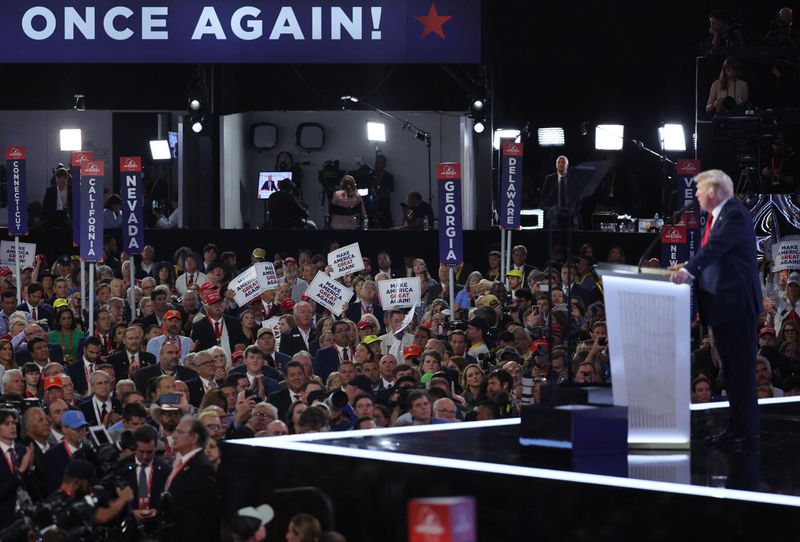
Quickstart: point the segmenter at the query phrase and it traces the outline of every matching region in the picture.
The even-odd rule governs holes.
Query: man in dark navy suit
[[[676,266],[671,276],[672,281],[679,284],[696,279],[700,314],[703,322],[711,327],[714,346],[718,350],[723,366],[724,385],[731,405],[728,429],[723,434],[709,438],[711,443],[727,447],[751,449],[758,446],[760,425],[755,379],[755,364],[758,345],[758,317],[763,303],[757,267],[755,234],[751,215],[747,208],[733,197],[734,189],[730,176],[719,170],[710,170],[696,175],[697,195],[701,208],[709,214],[700,249],[684,266]]]
[[[134,456],[125,460],[123,464],[125,479],[133,490],[134,496],[131,505],[133,515],[140,522],[146,524],[156,519],[161,503],[161,496],[164,490],[166,482],[172,470],[170,465],[155,457],[157,441],[157,431],[151,426],[146,424],[137,428],[133,433],[136,448]]]
[[[35,321],[44,320],[48,322],[52,319],[53,315],[52,307],[43,302],[44,290],[40,283],[31,283],[26,287],[27,295],[27,301],[22,303],[17,306],[17,310],[25,312],[31,316],[31,320]]]
[[[34,454],[33,443],[26,448],[15,442],[17,438],[17,415],[15,410],[5,408],[0,410],[0,453],[4,456],[0,462],[0,525],[7,526],[14,522],[15,517],[14,512],[17,499],[17,489],[24,484],[27,472],[33,461]]]
[[[334,342],[331,346],[318,350],[313,363],[314,374],[320,377],[324,383],[330,374],[338,370],[339,364],[343,361],[352,361],[354,352],[352,333],[350,326],[346,320],[341,320],[334,323],[333,328],[334,338]]]

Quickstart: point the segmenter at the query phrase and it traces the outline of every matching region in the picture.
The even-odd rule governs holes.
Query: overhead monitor
[[[292,180],[292,172],[260,172],[258,182],[258,199],[264,200],[269,199],[270,196],[279,190],[279,182],[285,180]]]

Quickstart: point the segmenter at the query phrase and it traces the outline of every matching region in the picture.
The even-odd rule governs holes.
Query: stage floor
[[[329,433],[233,441],[231,448],[271,457],[271,476],[277,487],[289,487],[292,482],[289,472],[309,474],[298,484],[312,484],[316,478],[321,488],[330,494],[338,517],[349,526],[353,503],[352,486],[345,497],[338,493],[344,484],[360,485],[366,496],[354,502],[370,503],[370,491],[385,492],[381,485],[399,475],[404,487],[389,500],[380,498],[375,501],[403,507],[409,497],[472,494],[478,498],[479,519],[486,523],[497,511],[498,502],[491,502],[492,486],[518,505],[505,511],[514,515],[520,527],[525,522],[525,499],[535,506],[546,496],[573,500],[576,506],[592,503],[595,509],[580,516],[589,525],[598,523],[607,507],[610,515],[615,503],[639,514],[651,506],[663,508],[664,516],[657,516],[672,537],[690,534],[669,523],[700,521],[704,516],[729,518],[714,525],[734,537],[747,531],[736,525],[745,518],[773,517],[763,528],[770,530],[780,525],[782,517],[795,517],[800,506],[800,463],[796,458],[800,445],[800,399],[764,400],[760,406],[763,428],[760,452],[730,452],[702,444],[704,435],[723,429],[727,410],[723,405],[703,405],[692,409],[693,448],[683,452],[631,452],[614,455],[578,456],[562,450],[522,449],[518,441],[519,419],[340,433]],[[566,521],[570,514],[543,514],[540,520]],[[420,484],[406,482],[418,472],[426,472]],[[431,491],[424,492],[424,478],[429,479]],[[347,540],[369,540],[362,535]],[[367,475],[363,468],[366,464],[371,466]],[[481,513],[482,503],[490,513]]]

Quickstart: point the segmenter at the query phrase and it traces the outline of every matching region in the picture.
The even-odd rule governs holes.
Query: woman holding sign
[[[354,178],[349,175],[345,175],[342,179],[340,185],[340,190],[334,192],[329,208],[331,229],[342,230],[353,230],[358,229],[361,224],[361,220],[367,220],[367,215],[363,200],[356,190],[356,183]]]

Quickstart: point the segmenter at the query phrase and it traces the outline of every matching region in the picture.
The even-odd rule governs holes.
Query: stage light
[[[624,125],[597,125],[595,131],[595,148],[598,150],[620,150],[623,148],[624,136]]]
[[[75,100],[74,101],[73,110],[78,111],[86,111],[85,100],[85,96],[81,94],[75,94],[74,96]]]
[[[203,129],[203,124],[201,119],[197,119],[192,123],[191,127],[193,132],[196,133],[200,133]]]
[[[658,129],[661,148],[664,151],[686,151],[686,141],[684,129],[681,124],[666,124]]]
[[[501,139],[514,139],[516,143],[520,143],[520,137],[521,131],[517,129],[496,129],[493,140],[493,146],[495,150],[500,150]]]
[[[483,121],[479,120],[474,123],[473,128],[474,132],[478,134],[482,134],[485,130],[485,125]]]
[[[367,122],[367,135],[368,141],[375,142],[386,142],[386,127],[384,123],[374,122]]]
[[[483,99],[475,99],[472,103],[471,108],[475,111],[481,111],[484,109],[485,103]]]
[[[60,147],[61,151],[82,151],[82,140],[81,129],[60,129]]]
[[[580,124],[579,131],[580,135],[585,137],[589,133],[591,126],[589,122],[585,121]]]
[[[565,133],[563,128],[557,127],[545,127],[543,128],[538,128],[537,132],[538,138],[538,142],[541,147],[560,147],[565,145]]]
[[[196,98],[192,98],[189,102],[190,109],[194,111],[198,111],[202,106],[202,104],[200,100]]]
[[[168,140],[150,140],[150,147],[153,160],[169,160],[172,156]]]

